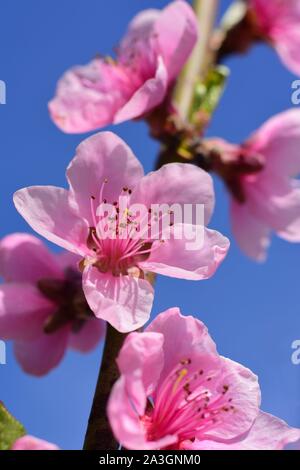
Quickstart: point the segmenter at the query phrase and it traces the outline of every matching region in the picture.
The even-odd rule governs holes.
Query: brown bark
[[[120,333],[109,324],[107,324],[106,338],[102,361],[98,378],[94,397],[86,434],[83,450],[114,450],[118,449],[118,444],[114,437],[109,424],[107,416],[107,404],[112,387],[119,375],[116,359],[121,348],[126,335]]]

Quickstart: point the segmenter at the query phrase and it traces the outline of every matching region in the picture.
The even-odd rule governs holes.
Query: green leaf
[[[18,421],[9,413],[1,401],[0,404],[0,450],[9,450],[17,439],[25,435],[26,431],[22,424]]]
[[[196,84],[193,102],[190,117],[193,124],[200,128],[204,126],[210,119],[213,113],[218,105],[224,90],[229,73],[229,69],[224,66],[218,66],[209,72],[204,82],[200,81]]]

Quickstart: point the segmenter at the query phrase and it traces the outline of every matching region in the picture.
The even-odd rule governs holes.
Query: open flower
[[[67,252],[55,255],[51,253],[41,241],[35,237],[27,234],[14,234],[6,237],[0,242],[0,275],[6,283],[0,285],[0,339],[14,340],[14,348],[17,359],[25,371],[31,374],[39,376],[45,374],[58,365],[65,353],[66,349],[70,347],[83,352],[87,352],[95,347],[104,333],[104,323],[95,319],[86,302],[82,289],[81,274],[78,269],[79,257]]]
[[[191,316],[183,317],[178,308],[172,308],[159,315],[143,333],[131,333],[126,339],[117,360],[121,375],[113,388],[108,405],[108,415],[112,429],[117,440],[127,449],[145,450],[156,449],[231,449],[250,450],[263,449],[270,450],[281,449],[288,443],[300,440],[300,430],[288,427],[283,421],[260,411],[260,390],[256,376],[248,369],[239,364],[221,356],[217,353],[215,345],[203,323]]]
[[[17,440],[12,447],[11,450],[19,450],[23,451],[27,450],[31,451],[46,450],[46,451],[53,450],[59,450],[59,449],[56,445],[29,435],[25,435]]]
[[[161,11],[153,9],[144,11],[138,14],[130,24],[126,35],[118,48],[116,60],[97,57],[87,65],[76,67],[65,73],[58,84],[56,96],[49,104],[50,113],[54,121],[63,131],[73,133],[84,132],[96,129],[112,123],[117,123],[142,116],[158,105],[165,99],[170,88],[191,52],[197,39],[197,22],[192,9],[185,1],[177,0]]]
[[[139,162],[124,142],[114,134],[106,132],[94,135],[81,143],[77,149],[77,153],[67,169],[67,174],[70,190],[53,187],[32,187],[19,190],[14,197],[15,206],[32,228],[49,240],[81,256],[83,273],[83,289],[90,307],[98,318],[106,320],[123,333],[142,327],[149,318],[153,301],[153,288],[144,274],[148,271],[185,279],[200,280],[212,276],[228,251],[229,241],[219,233],[194,223],[171,224],[152,234],[153,218],[160,224],[163,217],[150,208],[156,204],[177,204],[180,208],[186,204],[204,206],[204,223],[208,224],[214,205],[214,195],[211,177],[204,171],[191,165],[171,163],[145,176]],[[186,232],[196,232],[203,228],[203,243],[200,249],[189,250],[187,246]],[[137,205],[145,209],[144,224],[137,224],[137,215],[130,210]],[[116,211],[111,215],[105,213],[105,208],[108,204]],[[146,230],[138,230],[142,225],[146,225]],[[167,231],[171,236],[167,238]]]
[[[250,9],[254,14],[257,32],[264,39],[271,43],[278,53],[282,61],[287,67],[291,71],[297,75],[300,75],[300,30],[299,26],[300,20],[300,4],[298,0],[273,0],[269,1],[263,0],[249,0]]]
[[[300,190],[299,181],[294,177],[300,173],[300,110],[294,109],[282,113],[270,119],[243,144],[239,146],[228,143],[219,139],[212,139],[209,144],[220,152],[220,161],[217,170],[226,183],[233,197],[231,204],[232,229],[237,241],[244,252],[249,256],[257,260],[264,260],[266,256],[266,251],[269,245],[271,231],[276,232],[279,237],[291,242],[300,242]]]

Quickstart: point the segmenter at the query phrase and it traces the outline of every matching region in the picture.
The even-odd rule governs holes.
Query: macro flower
[[[272,231],[285,240],[292,242],[300,242],[300,190],[299,181],[295,178],[300,172],[300,110],[294,109],[279,114],[269,120],[242,145],[234,145],[218,139],[212,139],[209,144],[220,153],[220,159],[219,166],[216,170],[226,182],[228,188],[232,195],[231,208],[231,216],[233,233],[241,249],[249,256],[262,262],[265,258],[267,249],[270,243],[270,236]]]
[[[118,442],[125,448],[139,450],[164,449],[192,449],[196,450],[215,449],[270,450],[281,449],[290,442],[294,442],[300,439],[300,430],[290,428],[281,420],[260,411],[260,390],[257,378],[249,369],[218,354],[215,345],[203,323],[192,316],[182,316],[178,308],[171,308],[157,317],[146,329],[143,333],[132,333],[127,337],[119,354],[117,361],[120,372],[120,377],[113,387],[108,405],[108,415],[111,427]]]
[[[116,60],[98,57],[85,66],[78,66],[66,72],[63,77],[59,80],[55,97],[49,104],[50,113],[53,120],[59,128],[68,133],[79,133],[93,130],[114,123],[118,123],[131,119],[141,117],[163,102],[176,78],[189,56],[197,40],[197,22],[192,9],[186,1],[178,0],[172,3],[161,11],[153,9],[143,11],[136,16],[130,24],[127,33],[118,48]]]
[[[25,435],[17,440],[12,447],[11,450],[31,451],[46,450],[46,451],[53,450],[59,450],[59,449],[56,445],[29,435]]]
[[[104,333],[104,326],[102,322],[95,319],[86,302],[82,289],[81,274],[77,268],[79,257],[68,252],[53,255],[38,238],[28,234],[16,233],[5,237],[0,243],[0,276],[4,279],[4,283],[0,285],[0,339],[14,340],[14,349],[16,357],[25,372],[38,376],[44,375],[60,363],[68,347],[83,352],[88,352],[96,346]]]
[[[173,163],[164,166],[159,170],[144,176],[142,166],[127,145],[112,132],[97,133],[81,143],[67,170],[67,179],[70,187],[69,191],[61,188],[36,186],[17,191],[14,196],[16,208],[34,230],[49,240],[81,256],[82,260],[80,264],[83,274],[83,288],[88,304],[97,317],[107,321],[120,332],[128,332],[143,326],[149,318],[153,301],[154,291],[145,273],[152,272],[192,280],[206,279],[212,276],[228,251],[229,241],[219,233],[205,227],[210,219],[214,204],[214,191],[211,177],[204,171],[191,165]],[[164,215],[150,209],[156,204],[176,205],[180,208],[186,204],[204,206],[204,222],[200,223],[169,223],[167,227],[157,229],[157,233],[152,234],[151,229],[156,223],[160,224]],[[203,229],[203,243],[200,249],[188,250],[186,237],[197,232]],[[136,205],[145,208],[144,224],[138,222],[138,214],[131,210]],[[116,212],[106,214],[108,205]],[[140,229],[145,224],[147,230]]]
[[[290,71],[297,75],[300,75],[300,31],[299,27],[300,19],[300,4],[298,0],[273,0],[269,1],[263,0],[249,0],[250,9],[254,14],[255,21],[258,34],[275,48],[282,61]]]

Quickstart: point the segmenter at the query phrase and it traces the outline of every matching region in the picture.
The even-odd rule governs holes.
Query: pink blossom
[[[248,369],[239,364],[221,356],[217,352],[216,347],[204,324],[191,316],[182,316],[178,308],[172,308],[159,315],[143,333],[131,333],[126,339],[117,360],[121,375],[112,390],[108,406],[108,415],[112,429],[117,440],[127,449],[224,449],[228,448],[243,449],[281,449],[289,442],[297,441],[300,437],[300,430],[290,428],[282,421],[260,411],[260,390],[256,376]]]
[[[233,196],[231,207],[232,228],[235,237],[242,250],[249,256],[257,260],[263,261],[266,256],[266,251],[270,243],[270,232],[275,231],[280,238],[292,242],[300,242],[300,190],[299,181],[294,177],[300,173],[300,110],[294,109],[282,113],[270,119],[243,144],[239,146],[230,144],[221,140],[212,140],[213,145],[220,150],[224,166],[228,169],[232,165],[232,172],[227,172],[225,179]],[[259,171],[252,173],[240,174],[235,171],[235,167],[246,163]]]
[[[79,66],[67,71],[59,81],[55,98],[50,102],[49,108],[52,118],[59,128],[66,132],[73,133],[90,131],[114,123],[118,123],[144,115],[162,102],[190,54],[197,39],[197,23],[192,8],[184,1],[178,0],[173,2],[162,11],[153,9],[141,12],[131,21],[126,35],[118,48],[116,61],[98,57],[85,66]]]
[[[228,251],[229,241],[219,233],[204,227],[204,244],[202,249],[189,251],[186,247],[186,239],[172,236],[166,241],[162,232],[159,239],[135,231],[135,219],[128,209],[133,204],[143,204],[150,221],[152,216],[150,207],[154,204],[178,204],[180,208],[185,204],[203,204],[205,209],[205,223],[209,222],[214,204],[214,196],[212,179],[206,172],[191,165],[174,163],[166,165],[159,170],[143,177],[143,170],[139,162],[124,142],[114,134],[107,132],[94,135],[81,143],[74,158],[67,169],[67,177],[70,187],[70,191],[54,187],[32,187],[19,190],[13,198],[17,209],[34,230],[49,240],[81,256],[83,273],[83,289],[90,307],[98,318],[106,320],[121,332],[128,332],[141,327],[149,318],[153,301],[153,289],[150,283],[145,277],[145,272],[153,272],[180,278],[196,280],[206,279],[212,276]],[[106,237],[97,210],[109,202],[115,207],[118,222],[125,220],[129,231],[128,237],[123,239],[118,229],[113,227],[114,217],[110,227],[110,237]],[[196,230],[201,226],[190,224],[176,224],[168,228],[173,236],[182,228]],[[121,195],[126,204],[124,209],[119,208],[119,199]]]
[[[102,322],[95,319],[85,300],[81,285],[81,275],[77,266],[79,257],[67,252],[55,255],[51,253],[41,241],[35,237],[27,234],[15,234],[5,237],[0,243],[0,275],[6,282],[0,286],[0,335],[2,339],[13,340],[16,357],[24,370],[28,373],[39,376],[45,374],[58,365],[62,359],[68,346],[82,352],[87,352],[95,347],[104,333],[104,326]]]
[[[59,450],[59,448],[55,445],[48,442],[29,435],[25,435],[17,440],[13,445],[11,450],[19,450],[24,451],[28,450],[31,451],[48,450],[46,451],[53,450]]]
[[[300,20],[300,4],[298,0],[273,0],[269,1],[263,0],[250,0],[250,5],[255,13],[256,18],[259,25],[260,31],[273,45],[277,51],[282,61],[291,72],[300,75],[300,30],[299,26]]]

